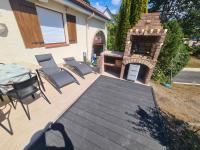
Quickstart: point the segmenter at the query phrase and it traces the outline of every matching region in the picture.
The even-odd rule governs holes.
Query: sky
[[[105,10],[106,6],[108,7],[113,14],[116,14],[117,13],[119,9],[121,4],[121,0],[89,0],[91,5],[98,9],[98,10],[103,11]]]

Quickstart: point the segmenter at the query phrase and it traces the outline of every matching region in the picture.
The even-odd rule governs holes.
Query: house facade
[[[109,19],[105,15],[86,3],[82,0],[0,0],[0,62],[7,63],[37,64],[34,56],[38,54],[51,53],[55,59],[58,64],[63,62],[62,58],[69,57],[74,57],[78,60],[83,60],[83,53],[86,53],[88,59],[90,60],[93,53],[93,43],[95,36],[98,32],[102,32],[107,40],[107,34],[106,23]]]

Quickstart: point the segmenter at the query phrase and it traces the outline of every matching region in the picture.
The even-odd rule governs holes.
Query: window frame
[[[66,36],[65,25],[64,14],[63,13],[56,10],[54,10],[50,8],[45,7],[38,5],[36,5],[36,9],[38,7],[51,11],[61,14],[62,18],[62,23],[64,31],[64,35],[65,41],[63,42],[49,43],[45,43],[44,41],[44,47],[46,48],[50,48],[53,47],[51,48],[56,47],[67,46]],[[39,19],[39,14],[37,13],[38,21]],[[43,33],[42,35],[42,36],[44,40]],[[40,27],[41,29],[41,25],[40,23]],[[42,32],[42,29],[41,30]]]

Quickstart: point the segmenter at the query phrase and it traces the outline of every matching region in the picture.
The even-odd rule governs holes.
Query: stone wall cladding
[[[145,65],[149,68],[149,70],[144,80],[146,81],[143,81],[147,84],[151,78],[152,74],[153,74],[153,70],[155,66],[161,49],[166,35],[167,31],[165,28],[164,30],[160,21],[160,13],[145,13],[147,14],[142,14],[141,18],[136,25],[132,28],[128,30],[125,47],[125,50],[123,59],[123,63],[121,71],[120,78],[123,78],[125,68],[125,64],[126,65],[130,63],[137,63]],[[153,44],[153,45],[151,49],[151,53],[149,57],[147,56],[140,55],[136,54],[131,54],[132,43],[131,39],[135,37],[133,36],[154,36],[159,39]]]

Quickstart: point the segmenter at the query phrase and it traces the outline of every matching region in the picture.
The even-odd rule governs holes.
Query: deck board
[[[163,150],[167,148],[161,144],[162,142],[158,139],[163,137],[159,137],[154,129],[151,130],[152,126],[147,127],[157,118],[155,126],[160,127],[159,120],[151,110],[156,110],[151,88],[146,86],[103,76],[100,76],[90,88],[81,96],[77,102],[60,117],[54,124],[62,126],[60,131],[64,133],[64,138],[58,131],[50,129],[43,134],[43,137],[37,140],[30,149],[44,149],[44,139],[50,141],[51,145],[54,144],[58,147],[62,146],[63,149],[76,150],[139,150]],[[64,139],[68,139],[68,145],[63,143]],[[45,144],[46,148],[52,147]]]

